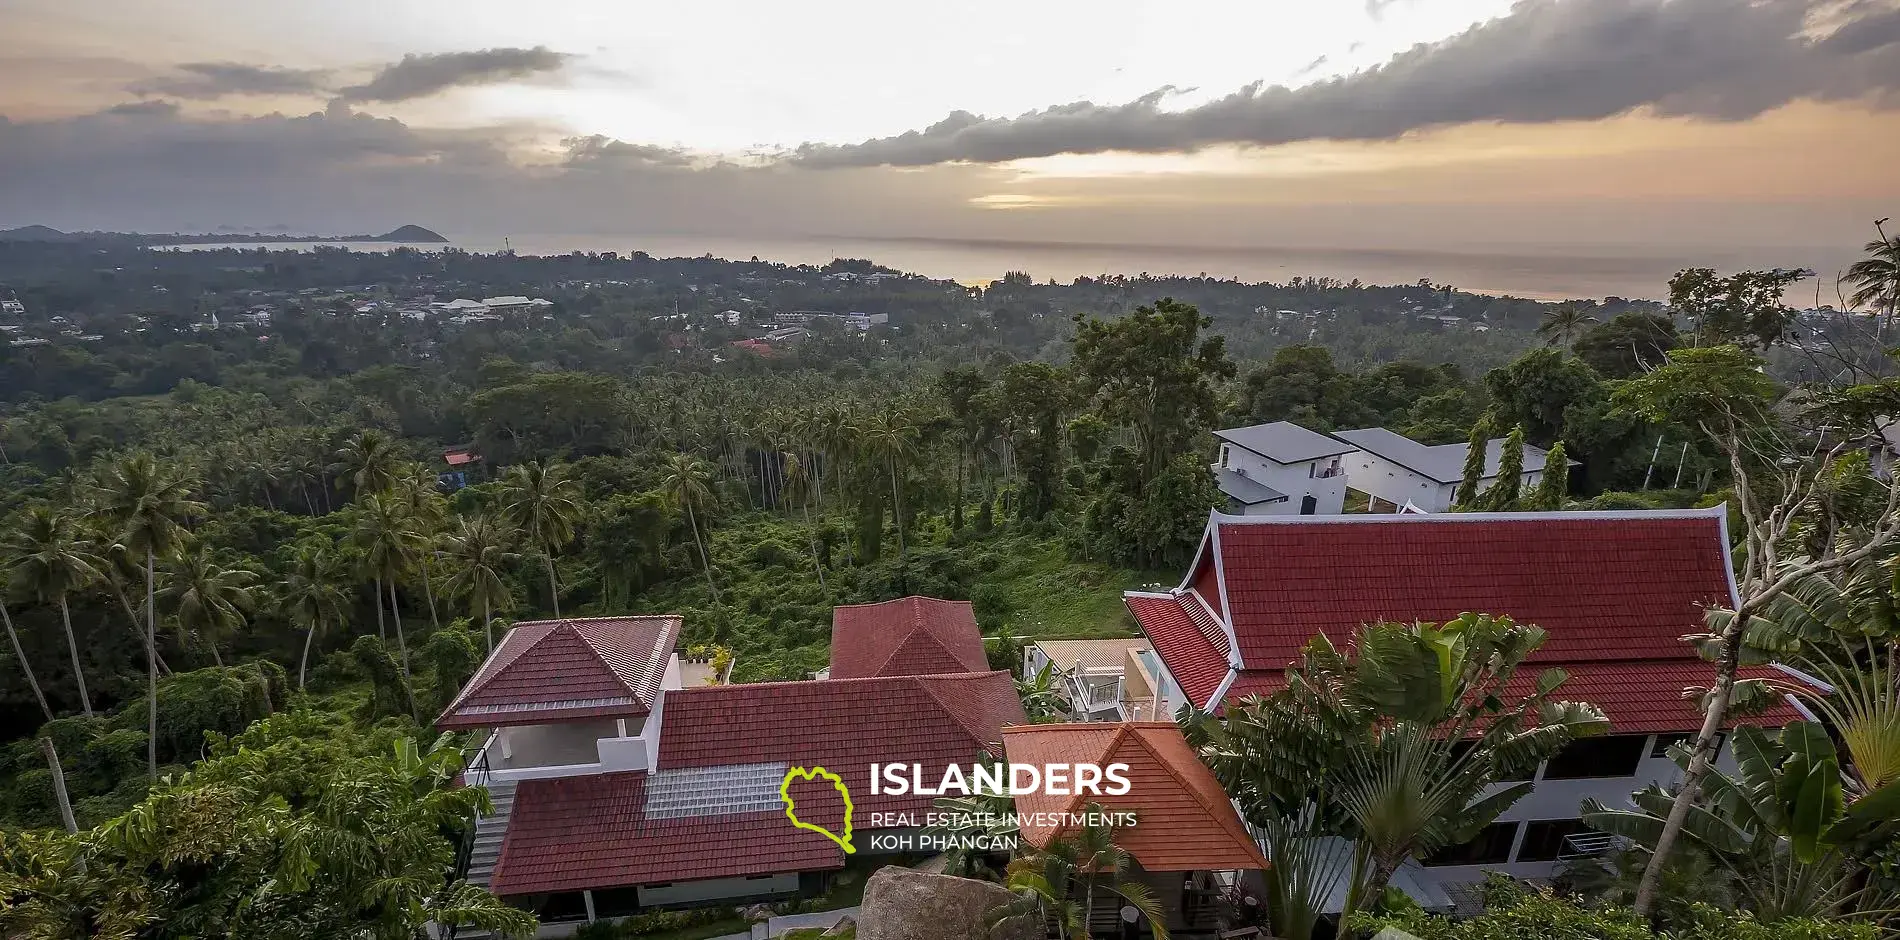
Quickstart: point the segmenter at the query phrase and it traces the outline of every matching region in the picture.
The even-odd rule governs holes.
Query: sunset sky
[[[1200,245],[1484,250],[1576,246],[1622,251],[1855,246],[1873,235],[1868,222],[1900,207],[1900,0],[1095,0],[914,5],[868,2],[671,4],[474,0],[259,2],[252,0],[0,0],[0,224],[169,231],[235,226],[343,233],[417,222],[446,232],[889,236]]]

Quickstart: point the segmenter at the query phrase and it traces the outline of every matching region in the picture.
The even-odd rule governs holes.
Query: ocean
[[[759,259],[792,264],[823,264],[837,257],[860,258],[903,271],[975,285],[985,284],[1010,271],[1026,271],[1038,281],[1102,275],[1198,275],[1254,281],[1284,282],[1296,276],[1358,280],[1370,284],[1411,284],[1423,278],[1468,292],[1546,300],[1607,297],[1665,299],[1668,279],[1684,267],[1705,266],[1721,270],[1807,266],[1827,273],[1822,280],[1831,285],[1832,273],[1853,260],[1852,252],[1812,248],[1652,252],[1526,248],[1512,253],[1448,251],[1305,248],[1236,248],[908,238],[759,237],[676,235],[527,235],[513,236],[451,236],[452,246],[475,252],[494,252],[508,245],[521,254],[562,254],[575,251],[632,253],[641,250],[657,257],[712,256],[734,260]],[[321,244],[361,250],[389,250],[394,243],[286,242],[183,245],[179,249],[256,248],[307,250]],[[1800,307],[1812,302],[1813,281],[1797,286],[1788,301]],[[1833,302],[1831,288],[1823,291],[1822,302]],[[443,246],[413,245],[426,251]]]

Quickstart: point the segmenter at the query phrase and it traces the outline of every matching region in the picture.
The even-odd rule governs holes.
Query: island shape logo
[[[821,766],[811,767],[790,767],[781,782],[780,793],[787,817],[796,828],[818,833],[832,840],[847,854],[855,854],[855,849],[851,841],[853,805],[848,787],[840,777]],[[831,782],[844,802],[843,834],[835,833],[828,828],[801,820],[797,815],[795,802],[790,793],[790,788],[795,780],[808,780],[821,779]]]

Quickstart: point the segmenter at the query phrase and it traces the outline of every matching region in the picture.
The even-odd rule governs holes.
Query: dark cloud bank
[[[139,95],[206,101],[232,96],[334,96],[352,103],[408,101],[427,97],[450,89],[516,80],[561,70],[575,57],[540,46],[529,48],[505,47],[437,54],[413,54],[377,70],[367,81],[338,88],[331,70],[282,68],[229,62],[184,63],[175,67],[173,73],[132,84],[127,90]]]
[[[1217,144],[1272,145],[1313,139],[1380,140],[1427,128],[1473,122],[1545,122],[1600,119],[1647,106],[1661,114],[1727,121],[1746,119],[1797,100],[1866,100],[1890,109],[1900,88],[1900,5],[1893,0],[1519,0],[1510,13],[1441,42],[1419,45],[1376,68],[1300,88],[1252,85],[1217,100],[1180,111],[1164,110],[1169,87],[1118,106],[1078,102],[1002,119],[958,111],[922,130],[848,145],[806,144],[791,159],[808,166],[917,166],[951,162],[988,163],[1069,153],[1189,151]]]

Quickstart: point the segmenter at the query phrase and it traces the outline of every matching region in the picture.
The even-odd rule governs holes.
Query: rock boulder
[[[1016,917],[990,928],[985,927],[987,912],[1012,900],[1014,896],[997,884],[957,877],[919,872],[896,866],[888,866],[874,873],[866,885],[857,919],[857,940],[1041,940],[1042,929],[1034,916]]]

